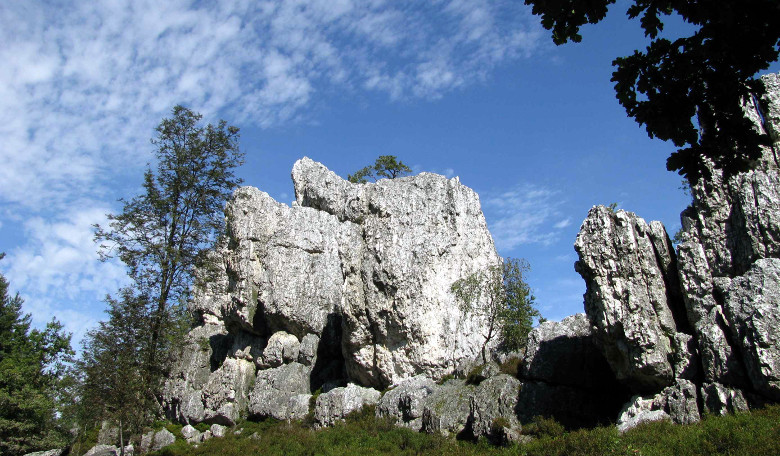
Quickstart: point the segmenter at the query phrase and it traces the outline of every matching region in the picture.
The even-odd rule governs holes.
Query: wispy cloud
[[[44,201],[68,199],[75,192],[101,192],[101,182],[122,164],[146,162],[146,139],[155,123],[176,103],[184,103],[209,116],[225,116],[237,121],[266,127],[303,118],[319,92],[366,90],[385,92],[392,98],[438,98],[447,92],[483,80],[501,62],[529,55],[540,45],[541,32],[525,6],[509,1],[470,0],[419,2],[406,1],[296,0],[256,2],[120,1],[65,4],[30,1],[5,4],[0,13],[0,132],[5,139],[0,154],[0,200],[35,206]]]
[[[120,265],[96,263],[90,226],[101,221],[116,197],[128,194],[115,187],[122,177],[135,176],[151,157],[148,139],[154,127],[176,103],[187,105],[210,119],[229,118],[233,124],[266,127],[301,121],[317,121],[310,108],[326,102],[328,94],[354,94],[362,91],[381,92],[393,100],[432,99],[485,80],[499,64],[531,55],[542,43],[542,30],[521,2],[498,0],[434,0],[430,2],[369,0],[189,1],[118,0],[91,2],[49,2],[35,0],[4,3],[0,10],[0,158],[0,219],[23,225],[25,238],[3,263],[13,286],[25,294],[27,310],[43,321],[54,312],[70,322],[72,331],[95,319],[88,309],[73,303],[90,302],[117,288],[124,274]]]
[[[523,244],[530,244],[534,243],[549,244],[557,239],[558,231],[569,224],[569,219],[564,219],[554,224],[553,220],[560,219],[561,194],[556,191],[532,185],[520,185],[508,191],[497,193],[487,193],[482,196],[482,203],[490,230],[499,251],[509,251]]]

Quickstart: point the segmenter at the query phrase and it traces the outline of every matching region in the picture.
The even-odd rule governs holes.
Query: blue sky
[[[239,172],[246,182],[289,204],[294,197],[289,173],[295,160],[308,155],[343,176],[371,163],[378,155],[395,155],[415,170],[456,176],[479,193],[487,220],[501,255],[528,258],[533,270],[528,278],[544,316],[555,320],[583,310],[584,283],[573,270],[575,236],[591,205],[615,203],[649,220],[661,220],[673,234],[688,198],[678,189],[681,179],[664,168],[673,146],[650,138],[618,106],[610,81],[612,59],[647,45],[637,22],[625,19],[626,1],[617,2],[605,23],[584,28],[584,43],[555,47],[528,8],[517,1],[462,0],[425,2],[368,0],[266,1],[156,1],[46,2],[13,0],[0,6],[0,200],[0,250],[8,253],[0,267],[39,326],[56,315],[78,339],[103,316],[103,295],[114,292],[126,281],[121,263],[98,263],[90,227],[121,208],[115,200],[138,193],[144,167],[153,157],[152,130],[175,104],[187,105],[213,122],[221,118],[241,128],[247,163]]]

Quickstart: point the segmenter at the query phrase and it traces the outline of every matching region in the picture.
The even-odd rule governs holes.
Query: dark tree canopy
[[[124,202],[122,213],[107,215],[110,221],[108,229],[96,225],[96,240],[101,242],[100,251],[101,259],[116,256],[127,265],[139,302],[148,302],[154,309],[150,312],[151,340],[148,352],[150,367],[155,364],[159,347],[165,334],[165,325],[171,314],[171,308],[185,300],[191,284],[195,266],[202,258],[222,228],[224,204],[231,193],[242,181],[235,175],[235,168],[244,162],[238,145],[239,129],[221,121],[216,125],[198,126],[202,116],[182,106],[175,106],[171,118],[162,120],[152,141],[156,149],[157,166],[154,172],[150,167],[144,174],[143,193]]]
[[[412,170],[402,162],[398,160],[396,156],[388,155],[382,155],[377,158],[374,165],[365,167],[350,175],[346,179],[354,183],[366,183],[368,177],[375,181],[381,178],[387,178],[392,179],[410,174]]]
[[[59,380],[65,364],[73,353],[70,347],[70,335],[66,335],[60,323],[53,319],[43,330],[31,329],[31,316],[20,311],[23,301],[18,294],[10,296],[8,281],[0,273],[0,454],[12,456],[25,454],[32,451],[49,449],[67,443],[67,431],[60,428],[56,414],[56,395]]]
[[[780,2],[776,0],[633,0],[627,12],[629,19],[640,18],[640,25],[651,42],[645,51],[614,59],[615,70],[612,77],[619,102],[638,123],[645,126],[649,136],[671,141],[680,149],[668,158],[667,169],[677,171],[693,182],[709,173],[704,162],[709,161],[727,174],[747,170],[753,161],[760,157],[760,145],[769,144],[767,135],[754,130],[751,122],[744,117],[742,106],[760,98],[763,88],[753,77],[778,59],[780,40]],[[533,13],[542,16],[542,25],[552,32],[553,41],[557,44],[581,41],[580,27],[586,23],[596,24],[606,17],[608,7],[617,0],[525,0],[526,5],[533,5]],[[664,27],[664,19],[674,13],[698,29],[692,35],[671,40],[659,37]]]

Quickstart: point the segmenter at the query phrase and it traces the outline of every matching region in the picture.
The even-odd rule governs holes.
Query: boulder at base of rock
[[[30,453],[25,454],[24,456],[61,456],[65,450],[63,449],[51,449],[53,450],[42,451]]]
[[[470,399],[470,412],[469,423],[471,432],[474,438],[485,437],[499,443],[506,435],[513,435],[516,430],[519,437],[520,424],[517,418],[519,393],[522,385],[519,380],[506,374],[502,374],[488,379],[478,385]]]
[[[468,422],[470,411],[470,398],[475,388],[462,380],[450,380],[436,387],[432,393],[424,401],[421,423],[421,431],[428,433],[440,433],[446,436],[450,434],[459,434],[463,432]]]
[[[723,415],[740,411],[745,411],[749,410],[749,405],[744,393],[740,390],[727,387],[717,383],[705,383],[701,389],[702,401],[706,410],[710,413],[719,415]]]
[[[396,423],[410,428],[418,432],[422,425],[422,418],[424,403],[427,397],[431,395],[437,385],[431,380],[421,375],[403,381],[398,385],[384,394],[378,404],[376,410],[377,417],[393,417]]]
[[[636,396],[626,404],[617,421],[618,429],[623,432],[642,423],[667,419],[679,424],[687,424],[698,422],[700,418],[698,407],[696,386],[690,381],[678,379],[678,384],[666,388],[660,393],[651,397],[644,397]]]
[[[380,392],[374,389],[361,387],[354,384],[350,384],[346,387],[341,387],[333,389],[326,393],[321,394],[316,401],[314,417],[316,427],[325,427],[332,426],[335,422],[343,420],[347,415],[355,411],[361,410],[365,406],[376,405],[379,401],[381,396]]]
[[[175,437],[171,432],[166,429],[161,430],[156,432],[152,431],[142,436],[140,448],[141,453],[145,453],[157,451],[175,442]],[[184,435],[184,429],[182,431]],[[196,429],[195,432],[199,432]]]

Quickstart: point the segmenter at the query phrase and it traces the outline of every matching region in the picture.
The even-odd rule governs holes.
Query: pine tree
[[[18,294],[9,295],[9,282],[0,273],[0,454],[12,456],[43,449],[65,445],[67,438],[65,432],[58,426],[54,396],[57,390],[59,378],[65,364],[73,353],[70,347],[70,335],[64,334],[61,324],[53,319],[44,330],[31,329],[31,318],[29,314],[23,314],[21,309],[23,301]]]

